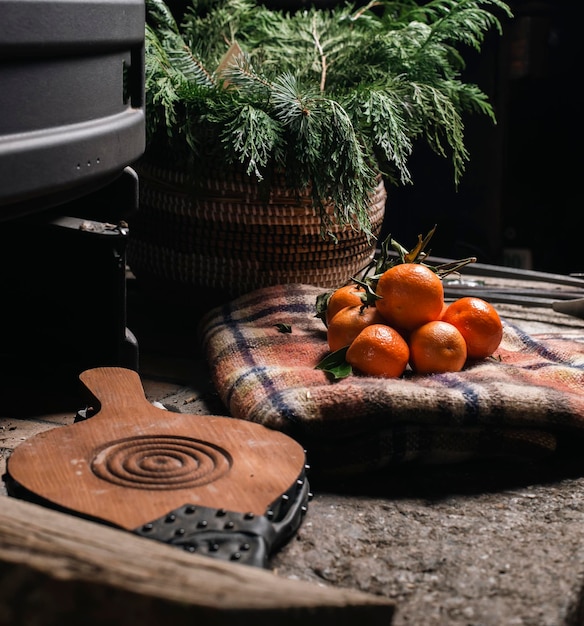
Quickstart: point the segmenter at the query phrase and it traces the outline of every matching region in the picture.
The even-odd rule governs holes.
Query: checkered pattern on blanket
[[[310,285],[287,284],[256,290],[210,312],[201,323],[202,342],[217,392],[233,417],[249,420],[285,432],[305,445],[311,467],[327,473],[355,473],[410,461],[437,463],[495,456],[537,458],[553,453],[561,436],[584,435],[584,343],[560,335],[530,336],[504,320],[504,339],[495,355],[458,373],[417,376],[408,371],[401,379],[374,378],[355,374],[338,381],[331,381],[325,372],[314,368],[328,352],[325,326],[316,316],[315,301],[322,289]],[[290,324],[292,333],[279,332],[278,324]]]

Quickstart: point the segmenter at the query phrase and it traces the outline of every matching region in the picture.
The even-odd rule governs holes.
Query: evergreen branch
[[[147,60],[155,58],[163,49],[170,70],[174,73],[182,74],[186,80],[192,80],[200,84],[213,85],[210,75],[198,58],[194,56],[182,36],[171,12],[162,0],[148,0],[147,7],[147,13],[146,32],[151,42],[156,40],[159,47],[157,51],[150,48]]]
[[[275,82],[273,98],[274,115],[279,119],[288,136],[295,139],[290,143],[286,168],[291,170],[293,176],[306,187],[310,186],[315,204],[319,209],[326,229],[332,226],[325,210],[327,204],[332,203],[336,209],[336,224],[354,226],[371,235],[368,219],[369,194],[374,190],[376,184],[375,173],[370,164],[348,112],[337,102],[309,91],[303,92],[296,80],[290,73]]]
[[[423,7],[430,11],[436,9],[443,12],[443,16],[436,20],[433,25],[431,38],[441,41],[446,41],[451,44],[459,42],[476,50],[480,50],[486,32],[493,28],[500,32],[501,28],[499,20],[492,13],[480,8],[480,1],[470,0],[463,0],[456,2],[449,0],[435,0],[428,6]]]
[[[408,159],[412,152],[412,143],[408,128],[407,105],[405,98],[405,92],[398,80],[393,84],[382,87],[365,88],[357,94],[353,94],[347,104],[347,108],[354,111],[354,117],[361,120],[362,131],[371,136],[374,144],[374,151],[381,164],[385,162],[395,167],[399,173],[399,177],[402,184],[412,182],[407,165]]]
[[[268,98],[271,87],[269,80],[257,72],[251,63],[248,55],[243,53],[224,69],[221,75],[231,86],[236,87],[245,92],[248,96],[256,99],[262,101]]]
[[[262,171],[267,165],[278,149],[281,139],[281,129],[276,121],[263,111],[248,104],[235,111],[231,120],[223,120],[224,128],[220,135],[228,156],[228,162],[238,162],[244,164],[247,174],[255,176],[259,182],[263,179]]]
[[[335,209],[332,220],[370,232],[366,212],[378,171],[402,184],[412,182],[407,164],[416,141],[423,139],[438,155],[451,158],[455,183],[460,181],[470,156],[464,142],[464,114],[477,113],[496,122],[489,100],[477,85],[465,84],[462,79],[465,46],[479,51],[488,30],[502,31],[501,19],[511,17],[510,8],[501,0],[429,0],[422,4],[412,0],[373,0],[358,8],[349,4],[325,10],[312,7],[289,13],[269,9],[255,0],[193,0],[179,28],[162,0],[146,0],[146,105],[149,142],[183,143],[194,151],[204,145],[207,151],[221,149],[225,163],[241,162],[248,174],[261,180],[267,168],[283,168],[291,187],[300,190],[311,189],[315,208],[323,217],[324,230],[330,230],[331,219],[325,209],[332,203]],[[224,66],[220,63],[235,42],[243,52]]]
[[[315,46],[318,52],[321,62],[321,70],[320,91],[323,92],[325,91],[326,79],[326,54],[325,54],[319,38],[318,30],[316,24],[313,19],[313,34]]]

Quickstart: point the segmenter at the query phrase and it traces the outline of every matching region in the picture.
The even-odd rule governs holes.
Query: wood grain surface
[[[147,400],[138,373],[127,369],[107,367],[91,369],[81,374],[81,380],[99,403],[99,411],[87,420],[39,433],[23,442],[13,452],[8,463],[8,473],[20,486],[60,507],[131,530],[158,518],[183,505],[190,504],[243,513],[265,514],[267,508],[294,484],[304,469],[305,455],[303,448],[288,436],[253,423],[227,417],[180,414],[156,407]]]
[[[305,626],[347,625],[360,624],[389,626],[394,610],[393,601],[367,594],[281,578],[263,569],[219,561],[193,554],[119,530],[11,498],[3,498],[0,510],[0,624],[49,626],[63,623],[93,625],[139,624],[145,626],[168,624],[175,626],[201,624],[217,626],[237,625],[270,626],[275,623],[284,626],[301,623]]]

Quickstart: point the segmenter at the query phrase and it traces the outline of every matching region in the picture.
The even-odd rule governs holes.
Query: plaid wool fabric
[[[315,366],[328,352],[325,326],[316,316],[316,298],[324,289],[308,285],[288,284],[256,290],[209,312],[201,322],[201,338],[216,390],[231,415],[288,433],[304,445],[312,468],[326,472],[351,474],[406,462],[442,463],[494,456],[536,458],[553,454],[561,437],[584,436],[584,337],[555,335],[529,335],[504,319],[504,339],[493,357],[470,366],[461,372],[418,377],[409,371],[400,379],[373,378],[355,374],[335,382]],[[281,332],[279,324],[289,324],[291,332]]]

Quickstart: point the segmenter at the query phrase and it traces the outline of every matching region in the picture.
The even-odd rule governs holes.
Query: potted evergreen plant
[[[412,183],[407,162],[419,141],[426,142],[435,152],[451,160],[454,181],[459,182],[469,158],[464,135],[465,114],[478,113],[496,121],[492,106],[479,86],[462,81],[465,48],[480,50],[488,30],[502,28],[501,18],[512,16],[508,5],[500,0],[372,0],[367,5],[337,4],[327,9],[312,7],[291,11],[275,10],[256,0],[194,0],[178,24],[164,0],[146,0],[146,88],[147,150],[137,167],[141,183],[140,210],[130,224],[128,259],[136,277],[191,287],[215,287],[228,296],[276,282],[309,282],[326,287],[340,286],[371,259],[383,219],[387,188]]]

